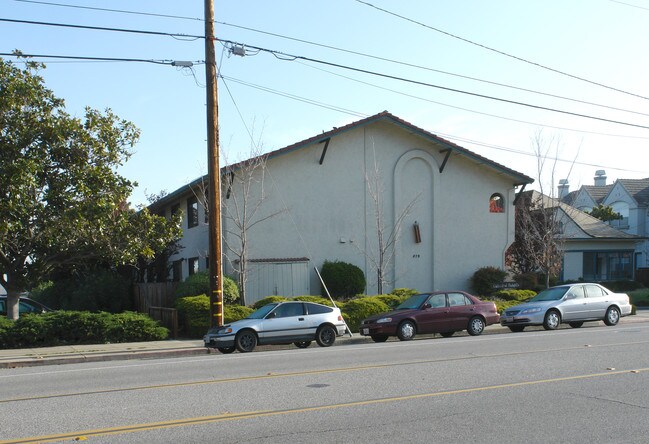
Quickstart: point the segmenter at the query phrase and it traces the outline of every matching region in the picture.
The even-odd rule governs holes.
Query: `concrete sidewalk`
[[[21,349],[7,349],[0,350],[0,369],[46,365],[122,360],[182,357],[202,355],[220,352],[205,348],[202,340],[167,340],[163,341],[107,344],[78,345]],[[334,346],[339,346],[360,343],[371,343],[371,338],[360,336],[357,332],[353,337],[345,336],[338,338]],[[620,324],[643,322],[649,322],[649,309],[639,309],[637,315],[622,318]],[[485,328],[485,334],[503,333],[510,332],[507,328],[496,325],[492,325]],[[289,348],[293,345],[285,346],[262,346],[257,348],[262,349],[267,347],[278,348]]]

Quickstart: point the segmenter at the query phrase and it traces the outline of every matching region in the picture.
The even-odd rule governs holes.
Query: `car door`
[[[584,285],[586,296],[588,316],[590,318],[603,319],[609,303],[607,294],[602,288],[597,285]]]
[[[278,341],[289,341],[293,338],[308,335],[308,325],[302,302],[291,302],[280,304],[264,318],[262,330],[258,332],[261,343],[270,343]]]
[[[448,324],[452,331],[457,331],[466,329],[468,325],[469,319],[475,315],[475,307],[471,301],[467,299],[464,293],[448,293],[449,312],[448,317]]]
[[[449,331],[448,318],[449,320],[449,310],[445,293],[438,293],[430,296],[425,303],[424,308],[414,315],[417,325],[418,332],[423,333],[429,333]]]
[[[561,303],[560,307],[563,313],[563,321],[572,321],[586,318],[588,317],[587,300],[585,296],[584,287],[580,285],[571,288],[564,297],[566,299]]]

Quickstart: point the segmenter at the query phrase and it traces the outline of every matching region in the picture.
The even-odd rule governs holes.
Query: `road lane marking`
[[[231,378],[163,384],[77,392],[44,395],[16,398],[0,399],[0,404],[49,399],[127,392],[186,387],[216,384],[236,383],[270,379],[287,378],[316,375],[361,371],[396,367],[448,362],[489,358],[498,358],[536,353],[547,353],[578,350],[586,350],[584,345],[570,347],[510,352],[491,354],[487,354],[423,360],[418,360],[357,366],[282,373],[270,373],[259,375]],[[594,345],[589,345],[588,350],[614,346],[629,346],[649,343],[649,341],[638,341],[625,343]]]
[[[488,391],[544,384],[591,379],[603,377],[630,374],[637,374],[649,371],[649,368],[610,371],[599,373],[536,380],[469,388],[383,398],[301,408],[242,412],[158,422],[138,424],[72,432],[67,433],[28,437],[12,440],[0,441],[0,444],[35,443],[41,443],[65,440],[140,432],[153,430],[205,424],[246,419],[320,411],[326,410],[382,404],[445,396],[449,396]]]

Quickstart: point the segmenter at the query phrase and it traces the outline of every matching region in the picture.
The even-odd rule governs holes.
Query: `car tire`
[[[399,325],[397,329],[397,337],[402,341],[407,341],[411,340],[415,337],[416,333],[416,326],[412,321],[406,320]]]
[[[229,354],[234,352],[236,348],[235,346],[230,346],[232,347],[218,347],[217,349],[223,354]]]
[[[619,322],[620,316],[620,312],[618,308],[613,306],[608,308],[605,315],[604,320],[605,325],[610,326],[615,326]]]
[[[372,335],[371,338],[375,343],[379,343],[386,342],[388,338],[388,336],[386,335]]]
[[[235,339],[235,343],[236,349],[240,352],[244,353],[248,352],[252,352],[257,344],[257,336],[253,331],[249,330],[243,330],[236,335]]]
[[[516,326],[511,326],[507,327],[511,330],[509,331],[517,333],[519,332],[523,332],[525,326],[520,325],[514,325]]]
[[[294,345],[299,348],[307,348],[311,345],[312,341],[297,341],[299,342],[294,342]]]
[[[560,326],[561,322],[561,317],[560,313],[556,310],[549,310],[546,314],[544,318],[543,325],[544,330],[556,330]]]
[[[569,322],[570,327],[575,328],[580,328],[583,324],[585,322],[581,321],[577,321],[573,322]]]
[[[453,331],[449,331],[451,332],[444,332],[440,333],[441,336],[445,338],[448,338],[453,336],[455,332]]]
[[[481,335],[485,328],[485,322],[482,318],[478,316],[474,316],[469,322],[467,328],[467,332],[472,336],[476,336]]]
[[[334,344],[336,337],[336,330],[330,325],[324,325],[319,327],[316,333],[316,341],[319,346],[324,347],[328,347]]]

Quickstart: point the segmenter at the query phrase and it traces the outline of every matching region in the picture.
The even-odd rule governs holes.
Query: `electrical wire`
[[[459,40],[499,54],[546,70],[568,77],[611,90],[647,100],[649,100],[649,97],[644,96],[617,88],[613,87],[594,81],[558,70],[505,52],[490,47],[436,28],[425,24],[415,20],[376,6],[368,2],[361,0],[354,0],[357,2],[401,19],[440,33]]]
[[[96,57],[82,56],[54,55],[33,54],[19,53],[20,54],[12,53],[0,53],[0,56],[4,56],[20,58],[43,58],[66,59],[93,61],[129,62],[137,62],[167,65],[173,65],[176,61],[163,59],[164,60],[147,59],[125,58]],[[204,64],[204,61],[196,61],[192,64]]]
[[[430,83],[377,72],[326,61],[303,56],[291,55],[277,51],[251,45],[244,45],[240,43],[222,39],[217,39],[223,42],[234,45],[249,47],[261,51],[269,53],[281,60],[286,60],[293,61],[298,59],[357,72],[390,79],[422,86],[424,86],[490,100],[541,110],[569,115],[594,120],[634,127],[646,129],[649,129],[649,126],[637,124],[579,113],[522,102],[454,88],[447,87]]]

